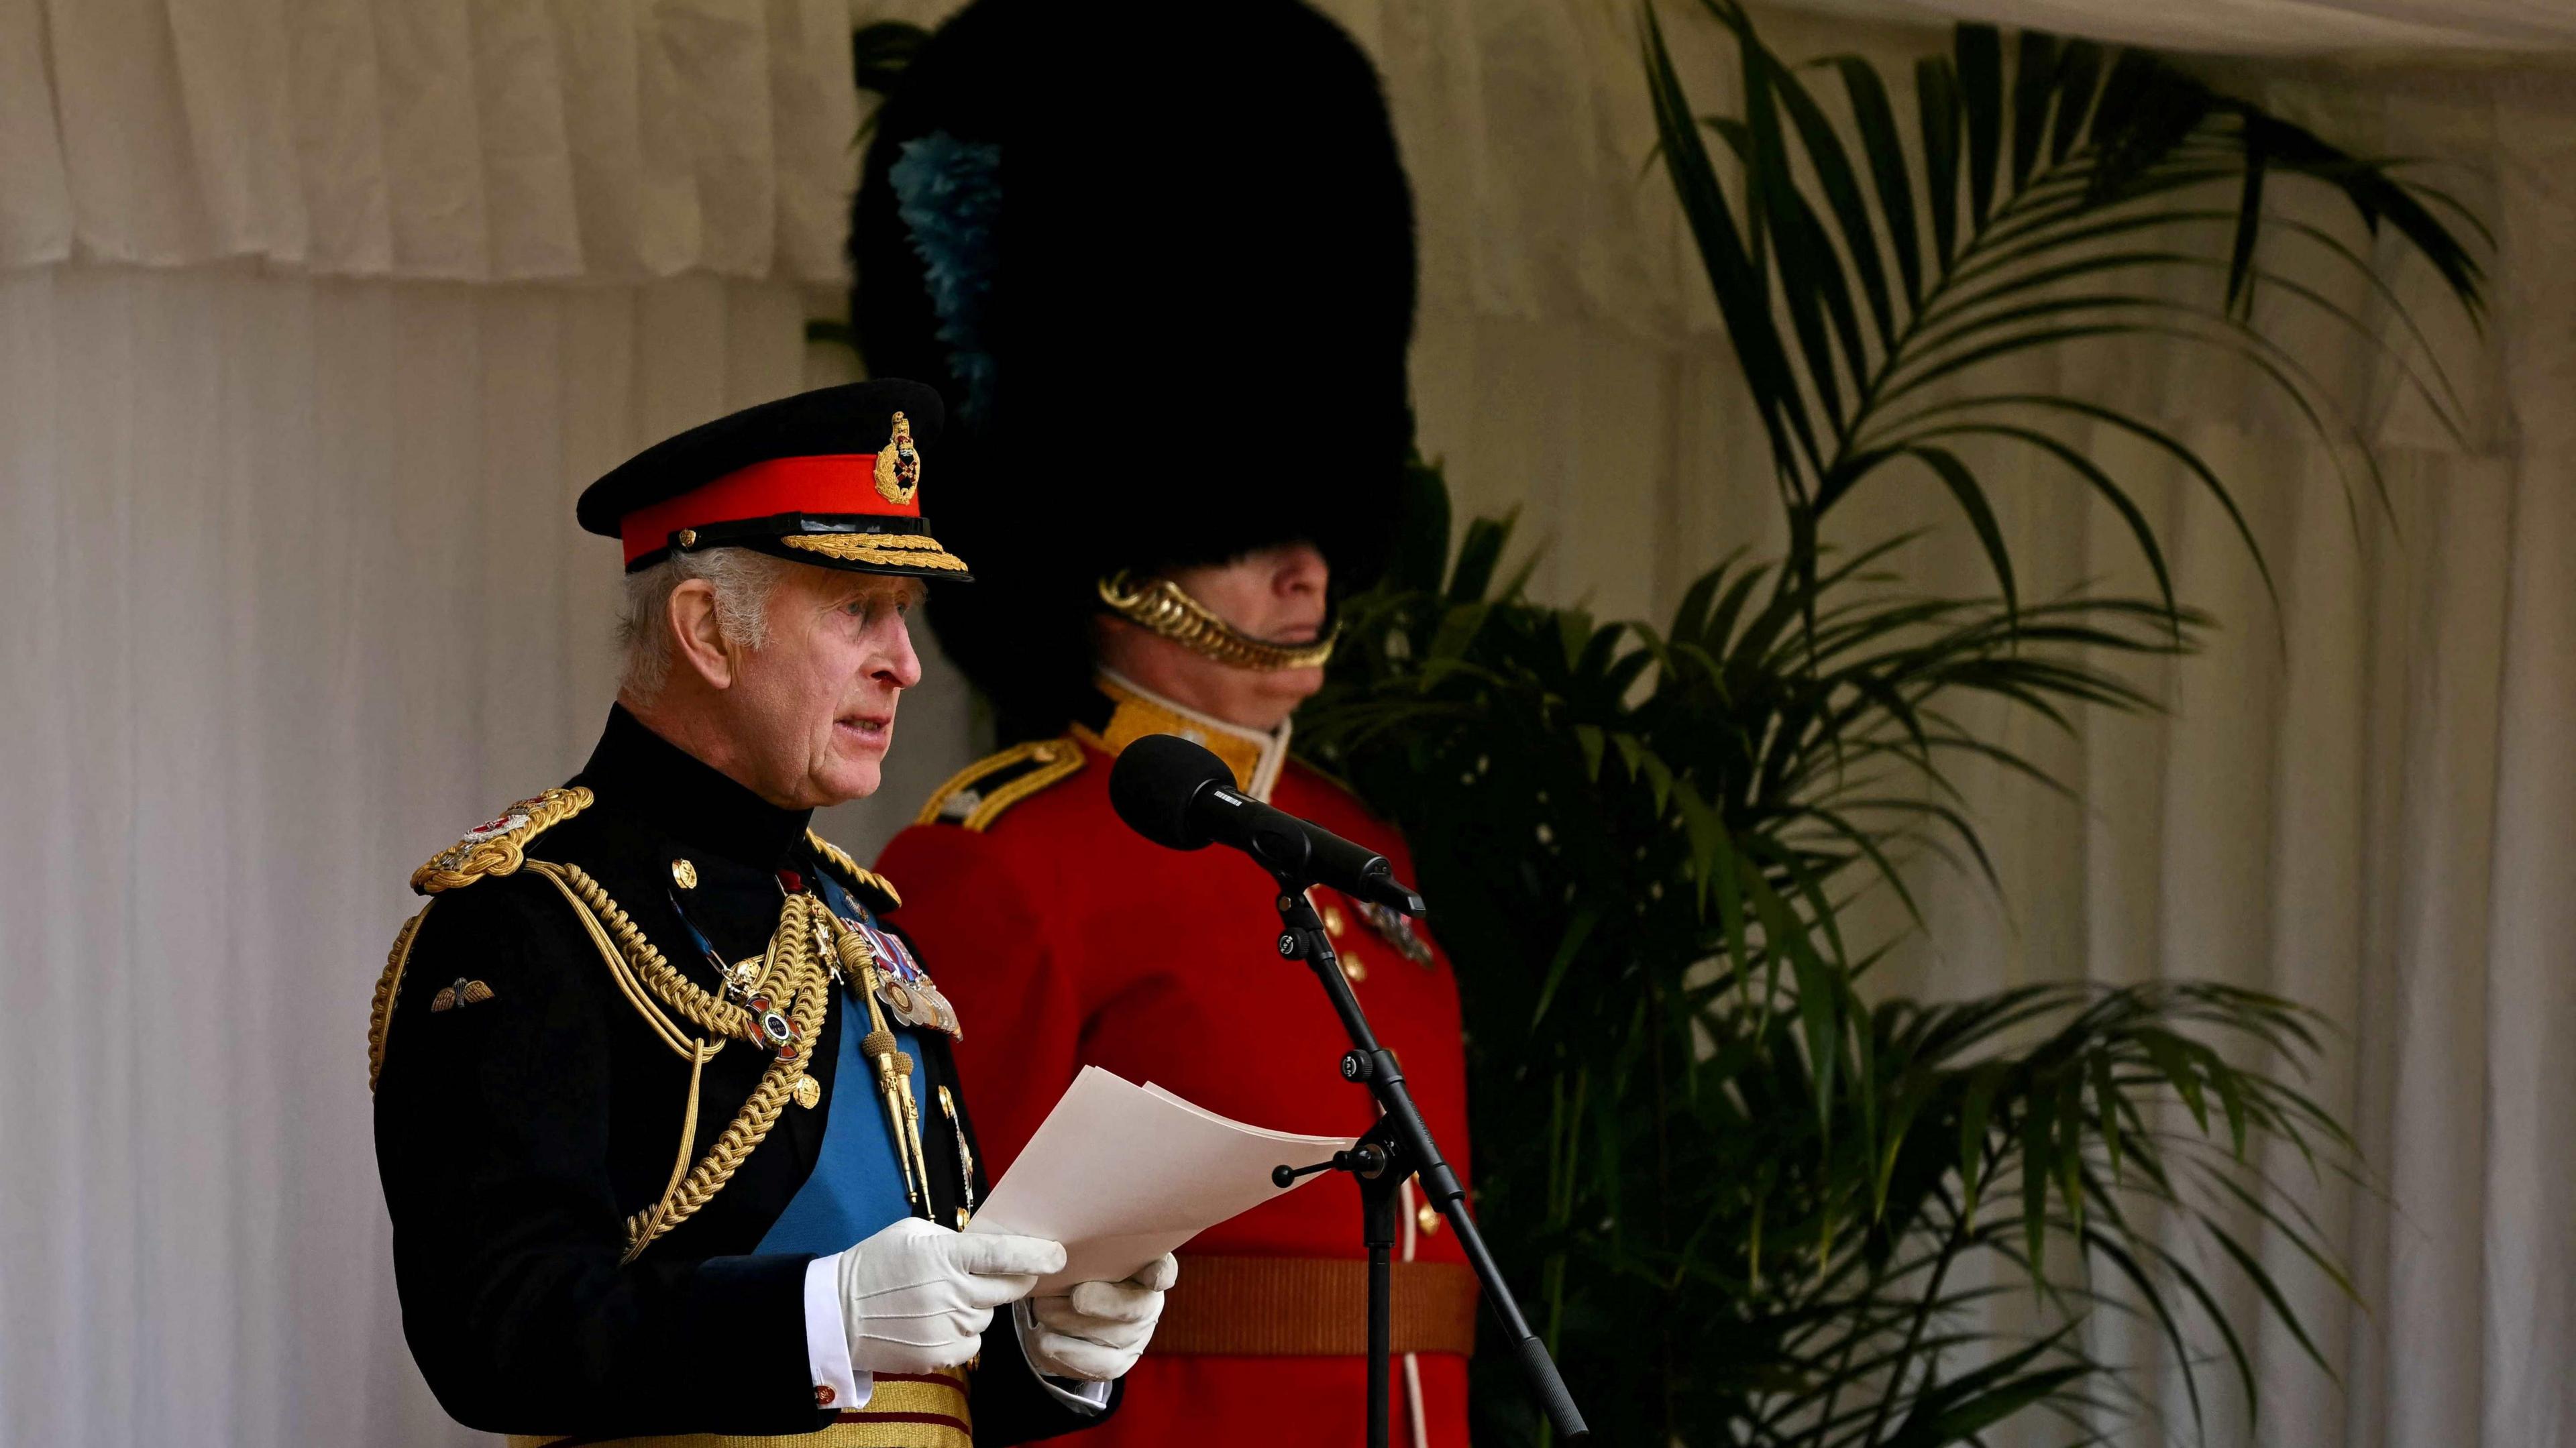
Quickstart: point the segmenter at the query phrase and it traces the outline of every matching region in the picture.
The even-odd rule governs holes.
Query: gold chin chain
[[[1156,580],[1145,587],[1130,587],[1128,570],[1121,570],[1098,581],[1098,596],[1112,611],[1144,628],[1221,664],[1263,673],[1322,666],[1331,658],[1340,630],[1337,622],[1332,632],[1311,644],[1283,646],[1242,634],[1170,580]]]

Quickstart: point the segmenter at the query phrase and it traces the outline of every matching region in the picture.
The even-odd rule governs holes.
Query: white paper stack
[[[1317,1163],[1354,1144],[1351,1139],[1271,1131],[1221,1117],[1151,1084],[1140,1087],[1098,1067],[1085,1067],[974,1215],[968,1232],[1028,1235],[1058,1241],[1067,1249],[1067,1269],[1040,1282],[1037,1295],[1056,1294],[1081,1281],[1119,1281],[1207,1229],[1314,1179],[1310,1176],[1283,1190],[1271,1182],[1273,1167]]]

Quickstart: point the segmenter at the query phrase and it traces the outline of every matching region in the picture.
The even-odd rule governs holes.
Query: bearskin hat
[[[1004,741],[1059,731],[1091,699],[1088,625],[1102,576],[1224,561],[1261,546],[1305,538],[1323,549],[1340,593],[1372,582],[1391,549],[1412,428],[1405,363],[1415,305],[1411,199],[1374,68],[1346,33],[1296,0],[1132,0],[1111,10],[1054,0],[976,0],[921,48],[877,117],[853,214],[853,328],[871,373],[927,379],[952,403],[940,479],[942,536],[976,563],[977,585],[942,596],[930,612],[942,645],[996,705]]]

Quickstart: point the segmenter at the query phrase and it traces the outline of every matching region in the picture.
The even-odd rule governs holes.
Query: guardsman
[[[1330,21],[1285,0],[1117,8],[980,0],[928,43],[882,112],[856,210],[854,323],[871,366],[937,377],[961,401],[942,528],[964,527],[991,583],[932,607],[942,644],[994,704],[1004,750],[950,780],[878,862],[918,897],[904,917],[960,1009],[988,1027],[962,1045],[992,1157],[1006,1165],[1082,1065],[1157,1083],[1217,1112],[1289,1130],[1358,1134],[1375,1118],[1369,1095],[1333,1072],[1346,1042],[1307,972],[1276,957],[1272,884],[1232,851],[1177,853],[1146,843],[1113,816],[1106,789],[1112,758],[1142,734],[1183,733],[1226,758],[1244,789],[1408,864],[1401,839],[1341,788],[1290,757],[1290,712],[1322,683],[1334,596],[1367,583],[1390,551],[1410,431],[1404,361],[1414,292],[1409,199],[1373,71]],[[1091,1443],[1260,1445],[1360,1441],[1364,1400],[1364,1253],[1356,1188],[1340,1176],[1205,1233],[1181,1253],[1179,1285],[1115,1422]],[[1364,1007],[1403,1062],[1429,1122],[1463,1173],[1469,1148],[1459,1007],[1448,961],[1410,924],[1321,889],[1316,899]],[[1396,1443],[1463,1444],[1476,1289],[1452,1236],[1414,1197],[1395,1275]],[[1141,30],[1187,61],[1137,68],[1124,54]]]
[[[1173,1271],[1168,1257],[1122,1283],[1082,1283],[1064,1297],[1024,1300],[1063,1249],[1042,1239],[962,1232],[987,1181],[954,1048],[993,1028],[945,994],[900,926],[896,887],[807,830],[811,810],[875,790],[901,693],[920,679],[905,620],[929,582],[969,576],[922,519],[920,482],[944,415],[931,388],[890,380],[820,390],[740,412],[664,441],[600,479],[579,500],[581,525],[623,541],[626,663],[617,704],[589,761],[567,784],[510,805],[424,864],[410,883],[428,902],[400,931],[378,989],[368,1043],[377,1142],[407,1336],[428,1385],[459,1422],[528,1444],[716,1445],[759,1434],[798,1444],[954,1448],[1022,1442],[1102,1422],[1154,1322]]]

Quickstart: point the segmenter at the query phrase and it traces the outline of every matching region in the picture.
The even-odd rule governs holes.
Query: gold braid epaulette
[[[869,902],[879,908],[899,908],[902,903],[901,897],[891,882],[883,876],[861,866],[845,851],[809,829],[806,835],[807,843],[825,862],[855,883],[884,896],[883,903]]]
[[[410,886],[417,893],[431,896],[468,885],[485,876],[507,876],[522,868],[525,847],[541,833],[585,810],[596,800],[590,788],[577,787],[548,789],[540,795],[514,803],[488,824],[472,831],[417,869],[410,878]]]
[[[1080,772],[1086,765],[1084,746],[1071,737],[1029,741],[976,761],[946,780],[930,797],[915,817],[915,824],[930,825],[948,818],[971,832],[983,832],[1009,807]],[[965,796],[989,779],[1021,766],[1027,767],[988,792]]]

